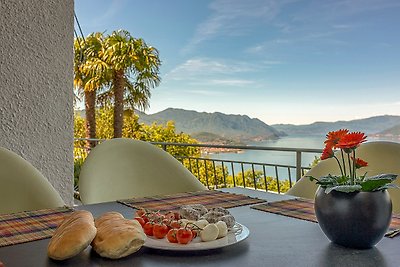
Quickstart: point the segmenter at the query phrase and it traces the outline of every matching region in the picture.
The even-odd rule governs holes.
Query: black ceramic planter
[[[319,188],[316,193],[314,206],[317,219],[321,229],[331,241],[339,245],[347,247],[364,249],[372,247],[382,239],[390,224],[392,213],[392,203],[388,191],[346,193],[333,191],[328,194],[325,193],[323,188]]]

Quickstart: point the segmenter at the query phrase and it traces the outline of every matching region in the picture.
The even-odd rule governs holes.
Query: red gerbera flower
[[[360,168],[368,166],[368,163],[365,161],[359,158],[356,158],[355,163],[355,165],[356,169],[360,169]],[[351,158],[354,162],[354,157],[352,157]]]
[[[336,146],[339,148],[347,150],[349,149],[353,149],[357,148],[360,144],[366,141],[366,137],[364,133],[358,132],[352,132],[345,135],[341,138]]]
[[[340,139],[348,133],[350,131],[347,129],[340,129],[340,130],[328,132],[328,133],[326,136],[327,140],[324,143],[327,145],[325,146],[329,146],[333,148],[337,148],[336,147]]]
[[[331,147],[327,145],[324,149],[321,156],[321,160],[326,160],[324,159],[332,158],[334,155],[334,151],[333,153],[332,147]]]

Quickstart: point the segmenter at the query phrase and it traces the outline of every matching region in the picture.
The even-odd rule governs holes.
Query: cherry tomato
[[[144,213],[141,217],[145,222],[146,223],[150,221],[148,216],[145,214]]]
[[[143,226],[144,226],[146,222],[145,221],[142,217],[135,217],[134,220],[137,220],[143,228]]]
[[[153,228],[154,224],[151,222],[147,222],[143,227],[144,233],[149,236],[153,236]]]
[[[160,239],[164,238],[167,234],[169,229],[168,228],[165,224],[159,223],[155,223],[153,227],[153,236],[159,239]]]
[[[177,233],[178,229],[170,229],[167,234],[167,240],[172,243],[178,243],[177,237]]]
[[[176,235],[178,242],[178,243],[183,244],[188,244],[192,239],[193,235],[191,229],[181,228],[177,230],[177,235]]]
[[[170,222],[170,227],[172,228],[179,229],[181,226],[178,221],[175,220]]]

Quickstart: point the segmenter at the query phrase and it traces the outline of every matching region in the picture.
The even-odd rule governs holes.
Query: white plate
[[[148,236],[145,242],[144,246],[150,248],[165,250],[180,251],[190,251],[207,250],[219,248],[228,246],[241,242],[249,236],[249,230],[246,226],[236,223],[232,230],[229,231],[227,236],[219,239],[207,242],[202,242],[198,236],[188,244],[184,244],[170,243],[166,238],[162,239],[158,239]]]

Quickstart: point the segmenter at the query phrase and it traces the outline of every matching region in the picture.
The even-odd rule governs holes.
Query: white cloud
[[[203,90],[184,90],[183,92],[190,94],[193,94],[201,96],[221,96],[226,94],[224,93],[219,91]]]
[[[221,79],[219,80],[210,80],[209,82],[212,84],[218,85],[235,86],[241,86],[253,84],[256,82],[250,80],[232,79]]]
[[[315,45],[316,42],[321,42],[327,45],[333,45],[340,46],[347,45],[349,42],[338,39],[334,39],[336,34],[350,29],[350,27],[346,27],[331,27],[335,30],[327,31],[318,31],[310,32],[306,34],[302,35],[293,35],[291,39],[287,38],[285,39],[281,38],[273,39],[268,39],[263,42],[247,48],[245,52],[252,54],[262,54],[266,52],[277,48],[281,48],[284,46],[296,45],[297,46],[301,44],[307,43],[311,43]]]
[[[208,6],[211,10],[211,16],[207,19],[198,25],[197,29],[193,37],[188,44],[183,50],[184,53],[192,50],[197,45],[202,42],[213,38],[218,35],[230,35],[232,34],[239,35],[246,30],[247,24],[255,20],[262,20],[269,21],[275,18],[279,13],[282,6],[289,2],[294,2],[291,0],[253,0],[249,1],[237,0],[215,0]]]
[[[264,42],[253,46],[246,49],[245,52],[250,53],[254,53],[256,54],[264,52],[270,48],[277,47],[277,46],[286,45],[290,44],[294,42],[294,40],[284,39],[283,39],[277,38],[279,39],[267,40]]]
[[[299,10],[291,15],[291,19],[283,18],[285,9],[289,4],[299,1],[295,0],[251,0],[247,1],[239,0],[215,0],[208,6],[212,13],[206,20],[199,24],[192,38],[183,50],[184,53],[192,51],[198,45],[203,42],[220,36],[241,35],[245,34],[252,23],[262,24],[273,29],[278,29],[283,35],[272,40],[267,40],[261,44],[257,44],[247,49],[247,52],[255,53],[264,51],[271,45],[288,44],[300,41],[310,41],[321,40],[336,45],[342,45],[346,43],[341,40],[336,40],[333,36],[344,31],[350,31],[361,26],[348,23],[346,18],[350,18],[355,15],[362,14],[369,12],[373,15],[383,9],[394,8],[400,6],[400,1],[394,0],[349,0],[327,1],[313,1],[304,8]],[[305,34],[313,30],[314,28],[315,33]]]
[[[258,67],[249,63],[237,61],[218,60],[206,58],[194,58],[188,60],[175,68],[167,74],[166,74],[165,78],[174,80],[195,79],[224,74],[227,75],[231,75],[237,73],[241,73],[245,72],[256,71]]]
[[[392,9],[400,7],[400,1],[396,0],[339,0],[335,1],[313,1],[299,9],[291,10],[290,19],[283,16],[285,10],[283,10],[285,6],[281,3],[280,8],[274,17],[271,17],[271,23],[275,28],[279,30],[278,34],[269,36],[265,41],[255,44],[247,49],[246,52],[256,54],[260,54],[275,48],[279,48],[282,46],[294,44],[311,43],[314,45],[318,42],[328,45],[339,46],[348,45],[348,43],[344,38],[343,32],[347,32],[356,31],[361,28],[366,29],[371,26],[357,20],[353,16],[371,16],[372,18],[383,15],[382,10],[388,9]]]

